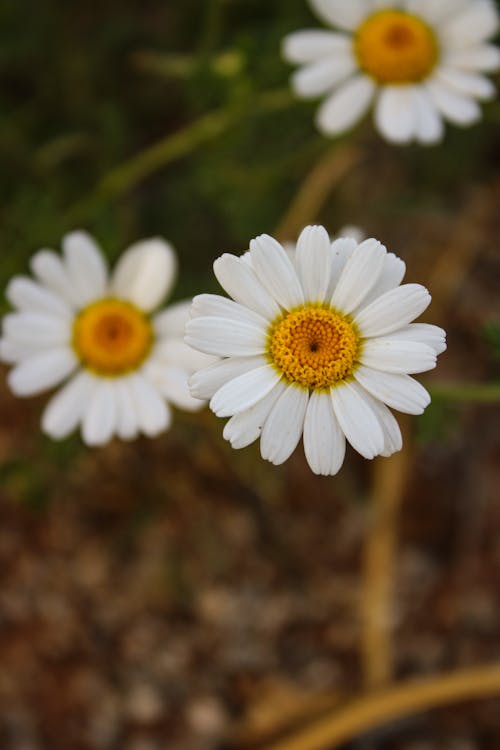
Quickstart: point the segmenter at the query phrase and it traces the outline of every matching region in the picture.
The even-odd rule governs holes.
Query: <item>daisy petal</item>
[[[366,296],[377,281],[382,271],[386,254],[386,249],[381,243],[374,239],[369,239],[359,244],[346,264],[331,298],[331,305],[346,314],[351,312],[360,305]]]
[[[38,394],[57,385],[69,375],[77,367],[77,360],[72,351],[66,348],[53,349],[36,353],[24,360],[10,371],[7,379],[11,389],[17,396],[29,396]]]
[[[83,416],[82,431],[82,439],[87,445],[94,446],[102,445],[110,440],[115,430],[117,423],[117,405],[115,391],[115,384],[109,380],[102,380],[97,382],[91,399]]]
[[[413,341],[425,344],[433,349],[437,355],[442,354],[446,349],[446,332],[441,328],[434,325],[422,323],[414,323],[399,329],[387,337],[392,340]]]
[[[384,294],[357,313],[355,317],[355,321],[363,337],[369,337],[380,336],[391,333],[401,327],[405,326],[423,313],[430,303],[431,297],[426,288],[418,284],[406,284],[389,291]]]
[[[403,280],[406,270],[406,265],[402,260],[392,253],[387,253],[384,259],[384,263],[379,278],[363,300],[362,307],[365,307],[385,293],[399,286]]]
[[[129,301],[145,312],[150,312],[158,306],[170,290],[176,275],[177,263],[175,254],[171,246],[161,238],[154,238],[135,243],[126,250],[121,257],[113,273],[111,281],[111,290],[118,297]]]
[[[259,313],[268,320],[272,320],[280,314],[280,308],[276,302],[259,280],[251,264],[231,254],[224,254],[214,262],[214,271],[217,279],[225,291],[237,302]]]
[[[457,125],[467,126],[476,123],[481,117],[481,110],[475,99],[459,94],[435,77],[426,82],[425,87],[435,107],[443,116],[447,120]]]
[[[416,127],[415,134],[418,141],[425,145],[431,145],[437,143],[442,140],[444,133],[444,126],[442,118],[429,96],[426,90],[421,86],[415,87],[414,96],[414,100],[416,123]]]
[[[9,364],[16,364],[33,355],[37,350],[32,346],[24,344],[8,338],[2,338],[0,341],[0,361]]]
[[[346,446],[345,437],[340,427],[334,412],[330,393],[317,391],[311,394],[307,408],[304,425],[304,449],[307,461],[311,469],[314,473],[326,476],[336,474],[340,469],[344,461]]]
[[[352,55],[346,52],[312,62],[302,67],[292,75],[292,86],[295,92],[299,97],[306,98],[313,98],[326,93],[332,90],[340,83],[353,74],[356,70],[356,63]]]
[[[366,0],[332,0],[310,0],[311,5],[321,19],[327,23],[348,30],[355,30],[362,22],[369,11],[369,6]]]
[[[341,84],[338,89],[325,100],[319,109],[316,118],[316,124],[320,131],[327,135],[334,136],[343,133],[360,120],[368,110],[376,90],[376,84],[371,78],[365,75],[358,75]]]
[[[22,312],[7,314],[3,320],[3,331],[5,336],[19,344],[31,347],[36,350],[43,347],[68,345],[71,338],[71,326],[70,321],[53,315],[31,312]]]
[[[150,382],[141,373],[130,376],[129,385],[134,402],[138,425],[140,430],[148,437],[154,437],[166,430],[170,423],[171,419],[170,410],[162,397]]]
[[[116,401],[117,414],[116,417],[116,434],[122,440],[127,441],[135,439],[139,433],[139,426],[134,402],[134,398],[129,377],[116,379],[114,386],[114,393]]]
[[[389,141],[398,144],[406,144],[411,140],[416,130],[416,111],[414,99],[414,86],[391,86],[387,85],[382,88],[375,109],[375,123],[381,135]]]
[[[54,251],[45,249],[36,253],[31,260],[30,264],[33,272],[40,282],[46,287],[64,300],[67,304],[73,308],[78,306],[77,294],[66,268],[62,260]]]
[[[283,56],[288,62],[296,64],[306,64],[327,56],[343,53],[349,54],[352,49],[352,42],[349,36],[342,34],[324,30],[316,29],[312,30],[304,30],[287,35],[284,39],[282,47],[282,52]]]
[[[189,376],[187,372],[180,367],[171,366],[167,366],[157,373],[157,377],[153,377],[149,378],[163,398],[169,403],[180,409],[187,411],[197,411],[205,406],[205,401],[193,397],[190,392],[188,384]]]
[[[166,338],[158,343],[154,349],[150,358],[147,364],[154,364],[160,370],[167,366],[172,366],[183,369],[187,374],[208,366],[213,363],[214,359],[212,356],[204,354],[188,346],[182,339],[172,338]]]
[[[262,235],[251,241],[250,245],[251,261],[259,280],[277,302],[288,310],[304,303],[303,291],[296,273],[283,247],[273,238],[267,235]]]
[[[351,257],[358,246],[358,242],[355,238],[342,236],[334,241],[331,246],[333,259],[332,260],[332,270],[327,294],[330,300],[340,277],[348,261]]]
[[[474,72],[496,72],[500,67],[500,49],[492,44],[483,44],[472,47],[458,48],[453,50],[448,53],[445,59],[445,64],[451,67]]]
[[[301,282],[305,297],[308,301],[321,303],[326,301],[332,270],[333,255],[331,251],[331,242],[327,232],[322,226],[311,226],[305,228],[298,239],[296,253],[296,264],[297,272]]]
[[[267,328],[268,323],[261,315],[234,301],[219,295],[207,294],[203,294],[194,297],[192,304],[191,314],[191,318],[212,316],[236,320],[245,324],[262,328]]]
[[[390,410],[380,401],[372,396],[363,388],[363,398],[366,399],[378,419],[384,435],[384,449],[380,455],[388,457],[401,450],[403,445],[402,434],[398,422]]]
[[[6,297],[13,307],[28,311],[36,311],[66,318],[70,317],[70,307],[62,298],[43,286],[26,277],[14,277],[9,283],[6,290]]]
[[[188,345],[205,353],[223,357],[228,356],[253,356],[263,354],[266,350],[266,331],[262,328],[226,318],[214,317],[193,318],[186,326],[186,332],[185,341]]]
[[[211,399],[214,394],[224,385],[230,381],[248,372],[266,364],[267,360],[263,357],[236,357],[228,359],[224,359],[194,373],[191,377],[189,381],[190,390],[193,397],[204,400]]]
[[[272,389],[269,393],[252,407],[231,417],[224,428],[223,435],[224,439],[230,442],[233,449],[241,449],[246,447],[259,438],[266,420],[271,410],[279,397],[286,388],[286,384],[281,380]]]
[[[192,300],[185,300],[171,305],[157,314],[152,319],[154,329],[158,337],[174,337],[183,338],[186,325],[190,318],[190,313]]]
[[[285,462],[294,451],[298,444],[303,431],[304,422],[309,396],[306,390],[290,385],[283,392],[273,406],[265,423],[262,431],[260,447],[262,457],[275,465],[279,465]]]
[[[330,392],[334,411],[341,428],[352,447],[365,458],[371,459],[378,455],[384,450],[385,442],[384,435],[378,419],[367,400],[363,396],[363,391],[356,383],[350,382],[339,385]]]
[[[449,68],[443,68],[435,73],[435,77],[440,83],[461,95],[467,96],[486,101],[495,98],[496,94],[496,88],[492,81],[486,77],[476,73]]]
[[[380,372],[362,365],[356,368],[354,375],[357,382],[377,399],[400,412],[417,415],[422,414],[430,402],[430,396],[422,385],[408,375],[403,375]]]
[[[210,407],[215,414],[220,417],[229,417],[241,412],[255,405],[258,401],[266,396],[281,378],[281,374],[276,371],[271,365],[265,364],[235,378],[224,385],[215,393],[210,402]]]
[[[442,33],[447,43],[458,48],[462,48],[479,43],[495,35],[499,26],[498,12],[494,3],[490,0],[477,0],[466,4],[463,9],[456,13],[446,25]]]
[[[56,440],[63,439],[76,429],[82,418],[87,404],[91,398],[97,382],[95,378],[86,372],[79,372],[52,397],[43,412],[41,424],[43,432]]]
[[[66,235],[63,239],[62,246],[67,271],[76,295],[77,301],[80,306],[85,305],[103,296],[105,292],[107,281],[107,268],[102,253],[91,236],[83,231],[76,231]]]
[[[370,339],[363,342],[362,351],[359,360],[362,364],[377,370],[388,372],[404,374],[414,374],[428,371],[436,367],[436,353],[431,347],[419,342],[393,339],[389,336]]]

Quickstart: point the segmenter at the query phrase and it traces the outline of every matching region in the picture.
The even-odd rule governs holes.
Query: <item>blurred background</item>
[[[404,457],[370,463],[350,451],[340,476],[326,480],[310,474],[300,448],[285,466],[275,468],[259,459],[257,446],[235,453],[222,441],[222,422],[206,411],[199,417],[177,413],[172,429],[158,440],[87,449],[76,436],[57,445],[39,434],[39,417],[46,398],[17,400],[7,390],[3,368],[0,390],[0,743],[2,750],[255,750],[363,692],[366,687],[500,661],[500,409],[492,403],[471,403],[461,389],[450,399],[441,384],[500,382],[500,102],[489,103],[479,126],[466,130],[448,128],[445,143],[433,148],[395,148],[378,139],[368,122],[339,141],[328,141],[313,130],[314,103],[295,102],[287,87],[290,70],[280,59],[280,42],[285,33],[317,24],[304,0],[105,0],[98,2],[3,0],[0,4],[0,282],[3,289],[12,274],[27,273],[29,257],[41,246],[58,247],[65,231],[84,227],[98,238],[110,260],[138,238],[161,234],[176,246],[181,272],[174,298],[217,289],[211,263],[221,252],[244,252],[251,238],[265,231],[292,240],[305,223],[321,222],[334,234],[345,224],[356,224],[406,260],[409,280],[428,285],[434,298],[426,319],[447,328],[449,347],[436,372],[421,379],[434,390],[435,400],[424,416],[406,424]],[[500,699],[490,698],[407,717],[341,746],[353,750],[497,750],[500,746]],[[394,477],[388,533],[390,568],[374,574],[389,580],[390,598],[378,613],[369,563],[376,500]],[[365,632],[369,621],[391,650],[380,677],[370,676],[375,655]]]

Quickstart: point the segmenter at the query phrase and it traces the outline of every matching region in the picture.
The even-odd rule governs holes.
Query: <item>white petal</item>
[[[209,399],[224,385],[230,381],[267,363],[265,357],[245,357],[237,358],[235,357],[219,361],[193,374],[189,381],[190,390],[193,397],[204,400]]]
[[[228,417],[250,408],[267,395],[281,378],[281,374],[276,371],[271,365],[265,364],[233,379],[221,387],[210,400],[210,407],[218,417]]]
[[[287,61],[297,64],[303,64],[315,61],[320,58],[341,53],[350,53],[352,49],[352,41],[349,36],[342,34],[324,30],[315,29],[299,31],[288,35],[284,38],[282,48],[282,54]]]
[[[351,52],[343,52],[330,57],[312,62],[300,68],[292,76],[292,88],[298,96],[304,98],[313,98],[332,91],[336,86],[354,73],[358,67]]]
[[[493,99],[496,95],[496,90],[495,86],[491,80],[484,76],[476,73],[458,70],[450,67],[444,67],[436,72],[435,77],[441,83],[460,94],[478,99],[487,101]]]
[[[251,241],[250,245],[251,261],[259,280],[277,302],[288,310],[304,303],[303,292],[299,280],[292,264],[282,246],[273,238],[267,235],[262,235]]]
[[[117,414],[116,415],[116,433],[119,438],[126,441],[135,439],[138,435],[139,431],[139,425],[135,405],[135,401],[131,384],[131,377],[126,377],[122,378],[117,378],[114,382],[114,394],[116,401]]]
[[[302,434],[309,395],[305,389],[298,388],[290,384],[279,397],[271,410],[262,430],[260,448],[262,457],[275,465],[280,465],[288,459],[297,446]]]
[[[405,0],[404,4],[405,8],[408,12],[413,13],[426,19],[434,25],[439,24],[448,18],[456,15],[461,8],[470,2],[470,0]]]
[[[348,261],[352,256],[358,245],[358,243],[356,239],[349,237],[342,237],[332,242],[332,253],[333,257],[332,264],[332,270],[327,294],[331,298],[340,277]]]
[[[159,341],[150,356],[149,362],[154,363],[159,367],[172,366],[182,369],[190,374],[213,363],[214,359],[212,356],[204,354],[188,346],[182,339],[174,338],[168,338]]]
[[[66,348],[55,349],[39,352],[24,360],[10,371],[7,379],[11,389],[17,396],[29,396],[38,394],[58,384],[68,376],[74,370],[77,365],[76,357],[70,349]]]
[[[326,99],[319,109],[316,116],[316,123],[319,130],[325,134],[333,136],[341,134],[356,124],[366,113],[372,101],[376,88],[374,81],[366,75],[359,75],[341,84],[337,90]]]
[[[103,296],[105,292],[107,281],[107,268],[102,253],[91,236],[83,231],[76,231],[64,236],[62,243],[63,251],[67,272],[75,292],[79,305],[85,305]]]
[[[40,312],[66,318],[70,317],[71,313],[69,305],[58,295],[41,285],[26,277],[14,277],[9,283],[6,290],[6,296],[12,306],[27,311]]]
[[[348,30],[355,30],[362,22],[369,11],[369,6],[366,0],[309,0],[311,6],[322,20],[329,24]]]
[[[385,443],[384,434],[377,417],[364,397],[362,389],[355,382],[346,382],[332,389],[331,397],[335,414],[342,430],[351,446],[365,458],[371,459],[383,452]]]
[[[70,343],[71,337],[71,320],[46,314],[31,312],[22,312],[7,314],[3,320],[3,331],[5,336],[22,345],[29,346],[36,350],[44,347],[59,346]]]
[[[14,339],[14,340],[7,338],[2,338],[0,341],[0,360],[5,363],[10,364],[15,364],[33,355],[37,350],[32,346],[21,343]]]
[[[444,126],[442,118],[431,100],[427,91],[423,86],[415,87],[414,96],[414,101],[416,121],[416,129],[415,134],[418,141],[423,144],[428,145],[434,144],[442,140],[444,133]]]
[[[73,308],[79,307],[79,302],[77,292],[74,287],[66,268],[60,256],[51,250],[41,250],[32,257],[30,265],[34,274],[42,284],[64,300]]]
[[[381,453],[382,456],[387,457],[401,450],[403,443],[401,431],[398,422],[390,410],[380,401],[372,396],[363,388],[363,397],[367,402],[377,417],[384,436],[384,449]]]
[[[423,343],[430,347],[435,351],[436,355],[443,353],[446,349],[446,333],[443,329],[431,324],[419,323],[415,323],[404,327],[394,332],[387,337],[393,340],[413,341]]]
[[[473,124],[479,121],[481,117],[481,111],[479,106],[475,100],[469,97],[457,93],[434,77],[425,83],[425,87],[432,101],[436,108],[446,119],[455,124],[465,126]]]
[[[417,118],[414,95],[415,87],[411,86],[396,85],[394,86],[384,86],[381,91],[375,109],[375,123],[380,134],[389,141],[398,144],[406,144],[412,139],[416,131]]]
[[[498,12],[494,3],[490,0],[475,0],[466,5],[448,21],[442,33],[447,44],[457,47],[471,46],[496,35],[499,25]]]
[[[404,374],[414,374],[428,371],[436,367],[436,353],[431,347],[419,342],[393,339],[390,336],[364,340],[359,361],[363,364],[377,370],[388,372]]]
[[[403,280],[406,270],[406,265],[401,259],[392,253],[387,253],[384,259],[384,263],[379,277],[375,284],[363,300],[362,307],[365,307],[383,294],[399,286]]]
[[[83,417],[82,430],[82,439],[88,445],[95,446],[102,445],[110,440],[116,428],[117,422],[117,405],[115,387],[115,383],[111,380],[104,379],[97,382],[90,401]]]
[[[422,385],[408,375],[402,375],[380,372],[364,366],[358,366],[354,372],[354,376],[358,383],[376,398],[393,408],[401,412],[415,415],[422,414],[430,402],[430,396]]]
[[[479,72],[496,72],[500,67],[500,49],[492,44],[482,44],[473,47],[459,48],[449,51],[445,58],[445,64],[450,66],[459,68],[466,71]]]
[[[374,239],[369,239],[359,244],[345,266],[331,298],[331,305],[346,314],[351,312],[362,303],[364,299],[377,281],[382,271],[386,254],[386,249],[381,243]]]
[[[297,272],[303,288],[305,299],[309,302],[323,303],[327,298],[327,294],[332,271],[333,256],[330,239],[326,230],[320,226],[309,226],[303,230],[298,240],[296,252],[296,264]]]
[[[355,317],[355,321],[363,337],[381,336],[392,332],[406,325],[423,313],[430,303],[431,297],[426,288],[418,284],[406,284],[389,291],[384,294],[357,313]]]
[[[256,326],[260,328],[267,329],[268,323],[266,319],[257,313],[247,307],[219,295],[207,294],[203,294],[194,297],[191,312],[191,317],[209,317],[213,316],[227,319],[236,320],[247,325]]]
[[[280,308],[276,302],[259,280],[251,264],[231,254],[224,254],[214,262],[214,271],[217,279],[223,288],[234,300],[264,316],[268,320],[272,320],[280,314]]]
[[[79,424],[95,389],[97,384],[96,379],[84,370],[78,373],[51,398],[42,415],[42,430],[51,437],[57,440],[67,437]]]
[[[190,392],[188,383],[189,377],[188,373],[184,368],[172,366],[159,367],[157,363],[151,362],[148,367],[143,369],[144,373],[165,400],[178,408],[187,411],[196,411],[200,409],[205,405],[204,401],[193,397]]]
[[[190,317],[190,313],[192,300],[183,300],[183,301],[175,303],[158,313],[152,319],[154,329],[158,337],[184,337],[185,327]]]
[[[252,356],[262,354],[266,351],[266,344],[267,334],[265,330],[256,326],[247,324],[234,320],[217,317],[202,317],[193,319],[186,325],[186,332],[185,341],[188,345],[205,353],[223,357],[228,356]]]
[[[141,374],[135,374],[130,377],[129,384],[130,390],[134,401],[134,405],[139,429],[148,437],[154,437],[167,429],[171,421],[170,412],[167,405],[154,386]]]
[[[225,426],[223,433],[224,438],[229,441],[234,449],[241,449],[246,447],[259,438],[266,420],[272,408],[279,397],[287,387],[284,381],[279,381],[272,389],[269,393],[252,407],[231,417]]]
[[[324,475],[335,475],[340,469],[344,461],[346,446],[345,437],[340,427],[334,412],[330,393],[315,391],[311,395],[309,400],[304,423],[304,449],[307,461],[312,471],[317,474]]]
[[[144,311],[149,312],[158,306],[170,290],[175,279],[177,264],[175,253],[170,245],[161,238],[155,238],[147,240],[143,240],[129,247],[122,255],[113,273],[111,281],[111,290],[117,296],[131,302]]]

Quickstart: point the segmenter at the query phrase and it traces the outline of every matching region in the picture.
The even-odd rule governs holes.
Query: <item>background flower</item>
[[[291,79],[294,90],[301,97],[327,96],[318,112],[316,120],[319,130],[328,135],[337,135],[354,126],[374,103],[375,125],[382,136],[395,143],[407,143],[414,140],[424,144],[437,143],[443,136],[443,119],[460,126],[472,125],[480,119],[481,111],[477,102],[494,98],[495,86],[483,73],[496,71],[500,65],[500,51],[487,42],[498,30],[498,12],[492,0],[405,0],[382,3],[375,0],[310,0],[311,5],[321,19],[338,31],[306,30],[290,34],[283,42],[283,54],[288,61],[302,66]]]
[[[354,239],[341,238],[332,243],[324,227],[306,227],[299,238],[294,260],[273,238],[263,235],[250,243],[250,252],[242,258],[227,254],[213,264],[218,280],[235,302],[213,294],[194,297],[191,320],[186,327],[186,343],[201,351],[224,359],[193,375],[191,382],[193,396],[211,399],[210,406],[219,417],[231,417],[223,433],[235,448],[243,448],[261,437],[261,456],[278,465],[289,459],[303,434],[306,459],[315,474],[336,474],[344,461],[345,437],[362,456],[370,459],[379,454],[388,456],[402,447],[401,432],[387,405],[410,414],[421,414],[430,401],[426,390],[408,375],[433,369],[437,355],[446,349],[444,330],[428,324],[411,324],[427,307],[431,299],[426,289],[416,284],[401,285],[406,265],[373,238],[358,244]]]
[[[159,313],[152,315],[172,286],[176,270],[176,257],[170,245],[161,239],[143,240],[125,251],[110,278],[102,254],[92,238],[84,232],[73,232],[63,238],[63,257],[47,249],[34,254],[31,264],[36,281],[26,277],[13,277],[6,290],[7,298],[16,310],[4,317],[0,353],[3,360],[14,365],[8,376],[8,384],[18,396],[32,396],[70,379],[51,399],[42,416],[42,430],[56,439],[67,437],[80,423],[84,442],[93,445],[104,444],[114,435],[124,439],[133,439],[141,432],[151,437],[167,429],[171,421],[170,403],[187,410],[195,410],[204,404],[190,396],[187,387],[187,377],[204,360],[182,342],[182,334],[189,306],[188,302],[176,304]]]

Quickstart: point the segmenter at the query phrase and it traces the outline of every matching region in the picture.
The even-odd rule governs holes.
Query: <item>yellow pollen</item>
[[[353,325],[348,318],[329,308],[310,307],[291,312],[274,322],[269,331],[269,339],[268,354],[271,361],[290,383],[294,383],[308,389],[326,389],[352,375],[359,348],[359,337]]]
[[[73,327],[73,346],[83,365],[88,369],[105,376],[118,376],[138,368],[149,352],[153,341],[153,333],[150,321],[140,310],[130,303],[116,299],[109,298],[97,301],[84,308],[76,318]]]
[[[376,13],[368,18],[358,29],[355,39],[355,52],[362,69],[381,84],[402,84],[419,82],[428,77],[437,63],[439,52],[437,39],[432,29],[420,18],[402,11],[386,10]]]

